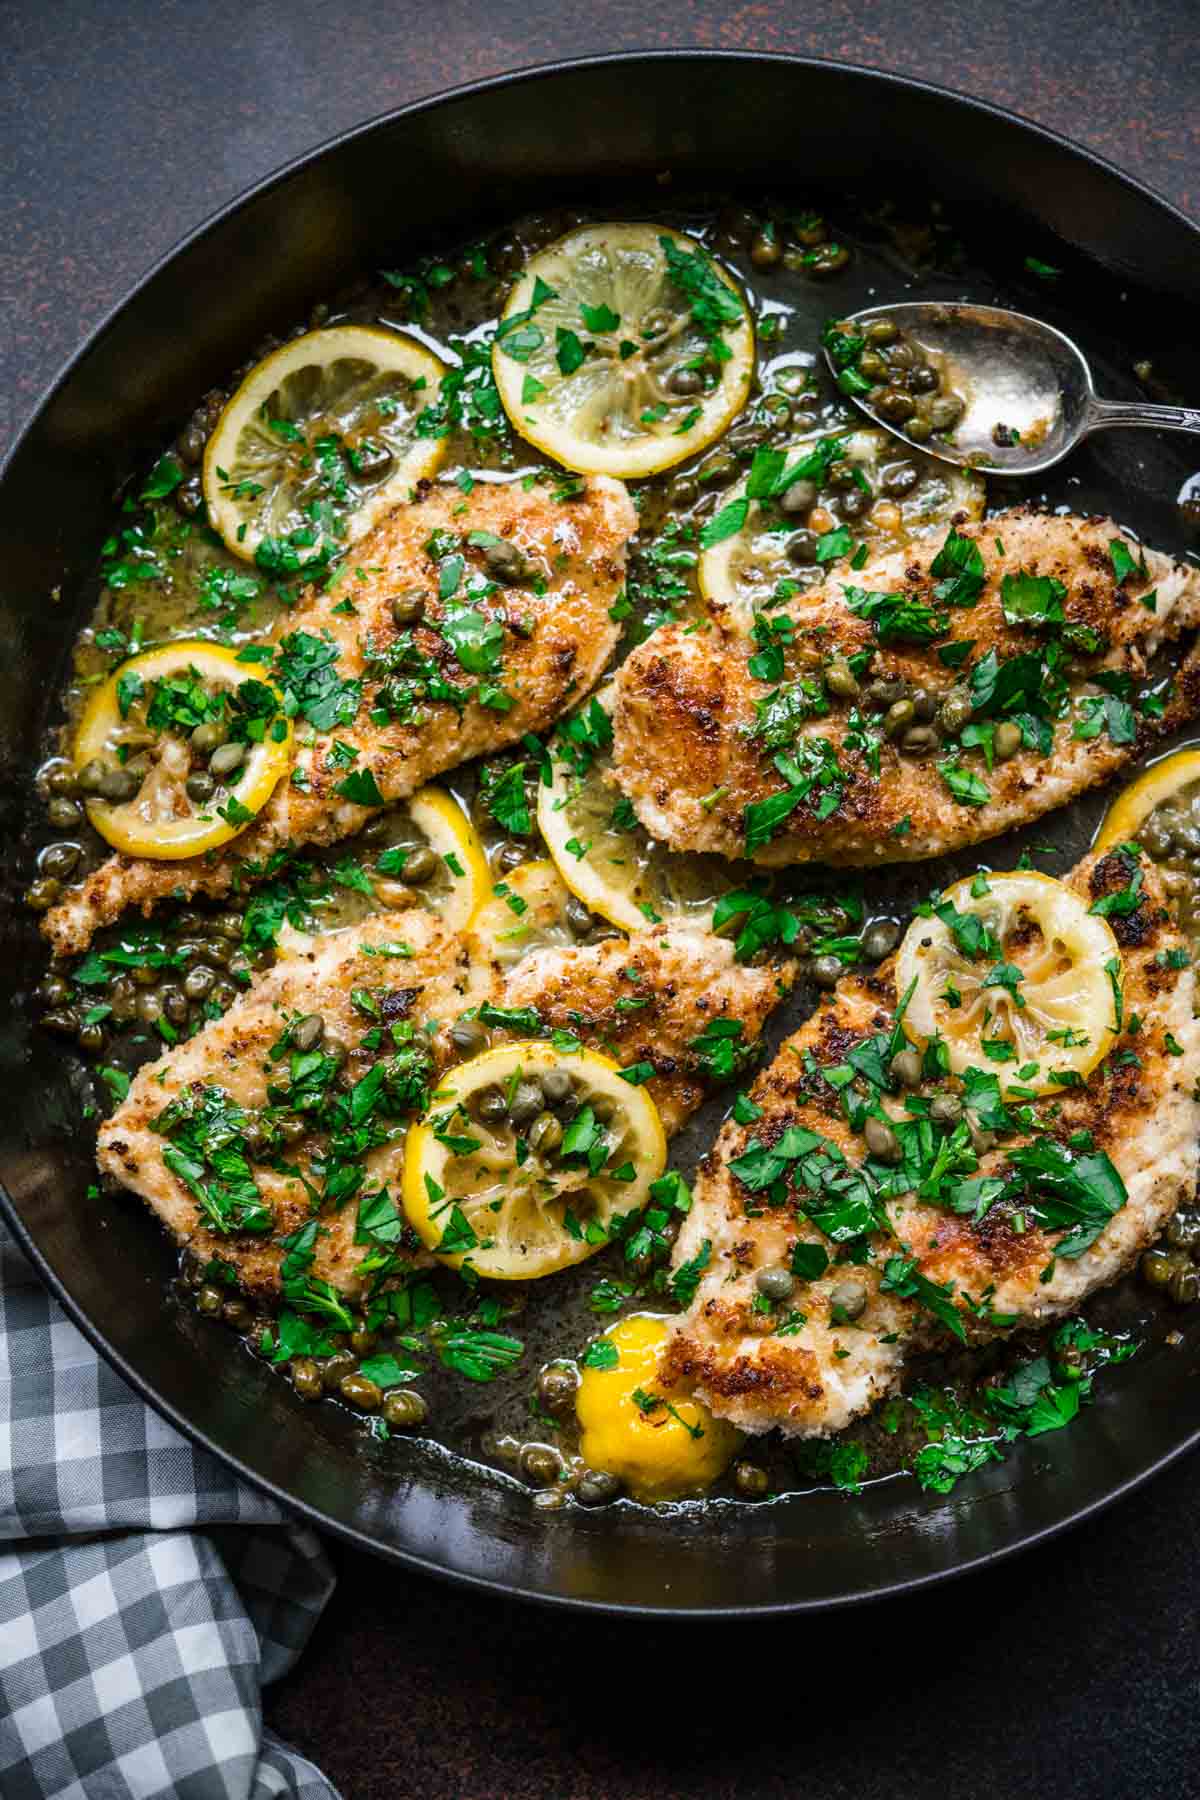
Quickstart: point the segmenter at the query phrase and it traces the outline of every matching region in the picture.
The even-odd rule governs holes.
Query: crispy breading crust
[[[435,705],[423,725],[372,724],[368,691],[354,723],[295,746],[294,770],[303,772],[303,790],[283,779],[253,825],[221,851],[174,863],[113,855],[45,916],[43,927],[57,955],[81,952],[95,931],[131,906],[148,913],[163,898],[179,894],[225,894],[246,862],[260,863],[285,844],[330,843],[359,830],[372,813],[336,795],[346,767],[328,758],[334,738],[361,751],[355,770],[371,770],[386,801],[400,800],[440,773],[546,729],[599,680],[620,635],[608,613],[624,576],[626,543],[636,528],[636,514],[622,484],[597,476],[570,502],[556,502],[541,488],[479,483],[467,498],[454,486],[422,487],[415,502],[394,509],[356,548],[344,571],[328,590],[310,590],[304,603],[277,623],[275,638],[300,630],[334,639],[339,647],[339,673],[346,679],[362,676],[364,637],[383,648],[400,634],[391,613],[391,598],[414,585],[429,593],[426,618],[439,617],[437,562],[426,547],[434,531],[487,532],[518,544],[542,579],[538,586],[503,587],[487,604],[506,625],[503,680],[516,703],[505,714],[472,702],[461,713],[446,703]],[[453,686],[472,685],[447,641],[427,623],[414,629],[415,646]],[[353,614],[334,610],[350,596]],[[463,554],[478,561],[481,551],[467,546]]]
[[[844,1061],[848,1048],[889,1025],[897,1001],[890,962],[871,976],[849,976],[783,1048],[750,1091],[763,1116],[750,1126],[727,1122],[706,1162],[673,1258],[677,1269],[711,1248],[693,1303],[669,1342],[664,1361],[665,1376],[693,1389],[718,1414],[755,1433],[777,1426],[795,1436],[835,1433],[899,1385],[910,1350],[938,1340],[937,1323],[910,1302],[880,1290],[882,1261],[905,1245],[920,1274],[980,1303],[987,1289],[990,1310],[1033,1327],[1068,1312],[1097,1288],[1116,1280],[1196,1187],[1200,1145],[1200,1023],[1193,1018],[1194,972],[1159,962],[1160,953],[1180,947],[1154,866],[1143,859],[1144,886],[1136,912],[1110,920],[1122,951],[1125,1018],[1142,1021],[1136,1037],[1121,1039],[1121,1049],[1135,1048],[1139,1063],[1109,1056],[1080,1090],[1069,1089],[1040,1108],[1057,1139],[1085,1129],[1112,1160],[1125,1183],[1129,1199],[1090,1248],[1074,1260],[1052,1258],[1056,1238],[1036,1228],[1016,1230],[1010,1210],[998,1207],[977,1224],[909,1197],[888,1206],[895,1237],[873,1239],[874,1261],[865,1266],[834,1265],[820,1280],[798,1285],[792,1305],[808,1319],[796,1335],[774,1336],[753,1308],[755,1273],[764,1266],[788,1264],[796,1241],[827,1242],[789,1207],[771,1208],[741,1187],[728,1168],[752,1138],[770,1147],[792,1125],[804,1126],[834,1141],[852,1163],[863,1159],[864,1141],[850,1131],[834,1092],[804,1068],[809,1053],[821,1068]],[[1085,858],[1067,882],[1090,901],[1128,885],[1130,868],[1120,855]],[[847,1280],[867,1289],[867,1307],[852,1324],[833,1322],[834,1291]],[[977,1341],[996,1334],[989,1318],[959,1307],[969,1337]],[[980,1175],[1003,1173],[1014,1138],[980,1158]]]
[[[901,590],[914,600],[936,607],[931,567],[942,541],[925,541],[852,573],[845,570],[819,590],[771,613],[796,623],[787,658],[787,679],[820,676],[827,659],[876,649],[873,674],[945,691],[954,678],[937,653],[952,640],[972,640],[972,659],[993,648],[1002,661],[1036,646],[1036,634],[1004,622],[1000,579],[1024,570],[1063,582],[1065,620],[1102,631],[1110,648],[1086,662],[1087,671],[1113,670],[1139,677],[1160,643],[1200,626],[1200,572],[1146,550],[1146,574],[1116,585],[1108,544],[1121,538],[1135,560],[1143,553],[1111,520],[1058,517],[1020,509],[960,529],[980,545],[987,580],[975,605],[950,609],[948,634],[928,646],[877,644],[871,625],[848,610],[841,591],[847,579],[874,593]],[[662,626],[631,654],[616,677],[613,775],[651,836],[675,849],[744,856],[745,808],[785,790],[784,780],[748,734],[771,684],[753,679],[747,662],[755,647],[747,632],[719,619],[708,633],[674,623]],[[1163,719],[1139,721],[1136,744],[1115,745],[1106,733],[1088,740],[1072,738],[1072,718],[1058,722],[1051,755],[1024,750],[986,775],[990,799],[978,807],[955,802],[936,766],[882,743],[878,778],[872,776],[861,751],[844,745],[852,703],[831,699],[831,713],[804,724],[799,739],[828,737],[851,780],[837,809],[822,821],[803,803],[751,860],[768,867],[818,860],[838,866],[919,860],[982,841],[1058,807],[1121,769],[1150,739],[1200,712],[1200,660],[1194,648],[1182,660]],[[1087,674],[1071,679],[1073,695],[1088,690]],[[1140,603],[1152,588],[1158,590],[1154,613]]]

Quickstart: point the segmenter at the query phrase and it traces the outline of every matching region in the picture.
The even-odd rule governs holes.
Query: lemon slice
[[[863,498],[869,489],[870,506],[859,518],[839,521],[827,504],[837,491],[818,473],[812,484],[819,489],[811,515],[785,512],[776,498],[748,500],[746,519],[740,530],[704,551],[697,568],[701,593],[709,603],[728,606],[744,618],[777,598],[780,583],[787,582],[795,593],[821,585],[834,565],[841,565],[865,544],[871,560],[905,547],[915,537],[948,527],[955,517],[981,518],[985,500],[985,484],[977,473],[947,465],[907,448],[900,454],[895,440],[882,431],[864,428],[843,438],[840,461],[852,464],[862,478],[854,486]],[[788,550],[800,531],[809,531],[821,526],[817,563],[793,561]],[[916,467],[917,479],[905,494],[890,496],[882,491],[881,482],[898,463]],[[812,458],[820,439],[806,436],[786,446],[783,476]],[[725,508],[746,501],[747,476],[726,495]],[[831,557],[831,548],[844,545]]]
[[[438,912],[449,931],[465,931],[491,896],[492,885],[485,852],[466,813],[450,793],[435,785],[426,786],[408,799],[406,813],[416,831],[439,861],[432,880],[416,887],[419,898]],[[404,844],[393,844],[392,849],[402,852],[389,860],[383,852],[385,868],[397,863],[396,879],[404,883]]]
[[[645,1207],[651,1185],[666,1165],[666,1140],[659,1112],[645,1090],[623,1081],[617,1063],[586,1049],[565,1053],[544,1042],[530,1040],[494,1048],[446,1073],[425,1119],[408,1131],[402,1196],[407,1217],[425,1245],[456,1268],[468,1262],[477,1273],[498,1279],[530,1279],[547,1275],[588,1258],[608,1242],[615,1220]]]
[[[629,478],[650,476],[698,452],[719,437],[747,401],[754,372],[754,333],[748,309],[736,284],[694,239],[656,225],[614,222],[577,229],[532,258],[515,284],[496,335],[492,365],[501,400],[516,431],[571,470]]]
[[[92,825],[111,845],[128,855],[162,861],[194,857],[231,839],[253,821],[290,765],[292,730],[277,689],[239,663],[233,650],[197,640],[179,641],[142,654],[122,664],[92,696],[79,725],[73,756]]]
[[[536,949],[570,946],[577,941],[567,922],[566,909],[570,894],[551,860],[541,859],[523,864],[497,881],[472,922],[472,933],[482,957],[490,958],[501,970],[508,970]]]
[[[903,1017],[903,1029],[920,1046],[939,1033],[945,1041],[951,1070],[960,1075],[968,1068],[991,1068],[1020,1080],[1021,1087],[1049,1093],[1087,1076],[1109,1051],[1116,1037],[1112,976],[1120,971],[1120,949],[1105,918],[1089,913],[1085,901],[1060,881],[1033,871],[965,879],[947,889],[941,899],[947,915],[913,920],[897,952],[896,983],[900,996],[912,990]],[[967,954],[958,940],[976,929],[975,921],[987,929],[977,955]],[[995,1045],[1007,1045],[1009,1053],[991,1051]],[[970,921],[964,927],[950,910]]]
[[[650,1314],[634,1314],[612,1327],[585,1352],[575,1406],[581,1429],[580,1452],[588,1467],[617,1476],[635,1499],[650,1503],[701,1494],[719,1477],[744,1439],[730,1423],[716,1419],[700,1402],[658,1385],[658,1368],[670,1321]]]
[[[645,930],[650,924],[710,930],[713,908],[723,895],[743,886],[758,873],[753,868],[717,857],[673,852],[651,839],[634,818],[630,805],[608,775],[612,761],[605,752],[581,756],[573,738],[560,734],[551,746],[553,781],[538,788],[538,827],[564,884],[592,910],[626,931]],[[615,692],[610,684],[589,701],[589,715],[595,720],[594,706],[610,716]]]
[[[292,546],[302,562],[309,560],[327,528],[321,521],[332,515],[334,539],[344,545],[356,540],[442,461],[446,439],[417,435],[416,424],[420,411],[436,399],[445,365],[417,341],[381,327],[338,325],[297,337],[256,365],[228,402],[209,441],[204,458],[203,485],[210,521],[231,551],[252,561],[267,539],[278,546],[301,534]]]
[[[1137,838],[1140,829],[1159,806],[1176,799],[1188,788],[1200,781],[1200,749],[1193,748],[1177,752],[1156,763],[1122,791],[1106,813],[1095,839],[1094,848],[1101,851]]]

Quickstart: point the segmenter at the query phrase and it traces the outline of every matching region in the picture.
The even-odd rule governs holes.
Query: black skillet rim
[[[389,1563],[494,1596],[571,1611],[685,1620],[822,1613],[916,1592],[995,1564],[1077,1527],[1125,1497],[1200,1444],[1200,1426],[1132,1476],[1063,1517],[976,1556],[892,1582],[833,1595],[742,1606],[670,1606],[552,1593],[445,1566],[429,1555],[381,1541],[364,1530],[336,1520],[249,1469],[237,1456],[222,1448],[172,1404],[162,1400],[121,1353],[112,1348],[50,1266],[1,1182],[0,1213],[42,1280],[83,1335],[140,1397],[184,1436],[219,1459],[249,1485],[269,1495],[287,1513]],[[227,220],[310,164],[387,124],[479,95],[592,68],[612,65],[641,66],[686,61],[748,65],[771,64],[814,71],[827,70],[946,101],[1016,127],[1019,132],[1093,167],[1180,223],[1200,242],[1200,228],[1174,203],[1097,152],[1006,107],[919,78],[834,59],[774,53],[679,46],[671,49],[619,52],[540,63],[446,89],[373,116],[285,162],[204,218],[149,267],[94,327],[44,390],[0,462],[0,483],[46,409],[136,296],[181,254]]]

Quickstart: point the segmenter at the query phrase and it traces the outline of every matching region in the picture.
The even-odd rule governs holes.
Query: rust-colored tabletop
[[[791,1624],[653,1626],[520,1608],[405,1575],[339,1549],[340,1589],[299,1670],[269,1698],[269,1721],[328,1771],[349,1800],[667,1800],[667,1796],[992,1799],[1045,1792],[1060,1800],[1200,1794],[1196,1717],[1200,1523],[1192,1459],[1080,1531],[1007,1565],[911,1601]],[[445,85],[554,57],[681,44],[812,53],[915,74],[1003,103],[1097,148],[1190,211],[1200,212],[1200,16],[1196,0],[932,0],[828,0],[814,8],[752,0],[512,0],[486,7],[477,0],[155,0],[0,0],[0,201],[0,448],[64,357],[135,276],[190,226],[271,168],[348,125]]]

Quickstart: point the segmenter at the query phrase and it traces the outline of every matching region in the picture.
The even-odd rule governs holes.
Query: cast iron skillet
[[[947,196],[1010,267],[1029,251],[1068,269],[1084,342],[1118,354],[1145,342],[1182,391],[1200,392],[1200,366],[1183,335],[1200,308],[1200,232],[1162,201],[1097,158],[1016,117],[925,85],[851,67],[779,58],[689,52],[602,59],[492,81],[405,109],[338,139],[265,182],[189,238],[139,284],[54,385],[0,474],[0,800],[6,844],[18,846],[27,827],[30,767],[80,618],[72,600],[93,563],[118,485],[267,329],[293,321],[357,270],[408,257],[529,208],[649,187],[669,168],[676,188],[813,186],[833,163],[839,190],[912,180]],[[23,1245],[71,1315],[124,1376],[181,1429],[317,1524],[391,1560],[510,1594],[580,1606],[694,1614],[820,1608],[914,1587],[999,1557],[1085,1518],[1190,1447],[1200,1436],[1197,1348],[1153,1351],[1116,1373],[1076,1429],[1031,1442],[942,1501],[903,1479],[880,1484],[852,1502],[826,1491],[758,1507],[718,1504],[664,1521],[634,1508],[538,1515],[524,1492],[421,1446],[370,1444],[337,1408],[300,1409],[288,1387],[196,1315],[164,1315],[163,1297],[174,1254],[139,1204],[89,1200],[90,1138],[53,1046],[31,1029],[30,989],[44,960],[29,916],[19,904],[20,857],[8,856],[0,978],[0,1055],[8,1100],[0,1127],[0,1200]],[[1102,439],[1083,484],[1128,496],[1121,515],[1162,548],[1182,548],[1172,500],[1187,469],[1186,451],[1135,433]]]

